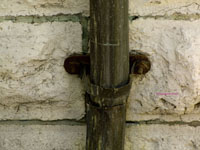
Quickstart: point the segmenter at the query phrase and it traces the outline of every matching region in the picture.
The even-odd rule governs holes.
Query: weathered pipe
[[[107,91],[127,85],[129,81],[129,46],[128,33],[129,29],[128,24],[128,0],[90,0],[90,18],[91,16],[90,25],[90,58],[91,62],[90,75],[90,80],[94,87]],[[90,94],[87,103],[87,137],[86,150],[124,150],[125,123],[126,115],[126,106],[127,94],[123,95],[114,96],[107,96],[111,93],[105,94],[105,91],[104,94],[99,96]]]

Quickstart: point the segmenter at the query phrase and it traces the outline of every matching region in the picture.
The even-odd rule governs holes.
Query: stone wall
[[[0,4],[0,123],[0,150],[84,150],[85,144],[86,129],[84,119],[85,114],[84,101],[84,89],[80,79],[75,75],[70,75],[66,73],[63,67],[63,63],[66,57],[73,53],[78,52],[88,52],[88,44],[89,0],[11,0],[13,1],[2,0]],[[143,76],[133,75],[133,84],[128,102],[127,119],[127,126],[125,150],[200,150],[200,140],[199,136],[200,128],[200,27],[200,1],[196,0],[130,0],[130,6],[129,12],[130,16],[130,50],[139,50],[148,53],[152,64],[151,72]],[[163,95],[158,93],[177,93],[169,95]]]

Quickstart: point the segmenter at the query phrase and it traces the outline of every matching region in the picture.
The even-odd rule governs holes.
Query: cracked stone
[[[193,21],[186,21],[160,20],[150,19],[139,19],[132,22],[130,26],[130,48],[136,50],[140,50],[149,54],[152,65],[151,71],[144,76],[134,76],[128,107],[128,120],[141,119],[149,119],[162,118],[164,116],[175,116],[175,119],[178,119],[180,115],[195,114],[199,114],[200,90],[200,55],[199,46],[200,40],[199,20]],[[177,93],[172,95],[158,94],[160,93]]]
[[[19,23],[5,22],[0,24],[0,53],[1,51],[0,60],[0,119],[32,119],[53,120],[66,118],[67,119],[81,119],[84,115],[84,93],[81,81],[77,76],[73,76],[66,73],[63,66],[65,58],[69,55],[75,52],[80,52],[82,49],[82,32],[80,23],[71,23],[73,22],[61,23],[57,22],[51,23],[35,24]]]
[[[150,16],[148,17],[155,16],[169,16],[177,13],[180,14],[185,14],[189,15],[194,14],[200,14],[199,5],[200,7],[200,1],[198,0],[164,0],[166,1],[160,0],[130,0],[130,12],[131,16]]]
[[[42,16],[44,15],[48,16],[60,14],[75,14],[82,13],[86,14],[88,12],[89,8],[89,1],[87,0],[43,0],[15,0],[9,1],[5,0],[1,0],[0,9],[0,16],[17,16],[22,15],[20,16],[33,15],[38,15]]]

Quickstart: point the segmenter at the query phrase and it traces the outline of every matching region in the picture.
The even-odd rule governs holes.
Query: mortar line
[[[137,16],[139,15],[135,16],[131,16],[130,15],[129,20],[132,21],[142,18],[143,19],[148,19],[163,20],[172,20],[177,21],[175,20],[182,21],[190,21],[199,20],[200,18],[200,14],[190,14],[188,15],[180,14],[176,13],[178,14],[174,14],[167,16],[169,15],[159,15],[153,16],[149,15],[143,16]]]
[[[61,120],[0,120],[0,126],[3,125],[24,125],[22,126],[27,125],[63,125],[78,126],[84,126],[85,124],[85,122],[81,120],[68,119],[65,119]]]
[[[171,126],[180,125],[185,125],[193,127],[199,127],[200,125],[200,121],[193,121],[189,122],[181,121],[165,121],[157,119],[153,120],[139,121],[128,121],[126,122],[128,126],[129,125],[167,125]]]
[[[32,23],[30,24],[37,23],[56,22],[66,22],[70,21],[75,22],[82,22],[84,18],[88,23],[89,18],[88,16],[84,16],[80,13],[77,14],[60,14],[48,16],[31,15],[25,16],[0,16],[0,22],[13,21],[11,22],[18,23]],[[168,16],[166,15],[159,15],[153,16],[149,15],[145,16],[137,16],[139,15],[133,16],[129,16],[129,20],[132,21],[142,18],[145,19],[165,20],[176,20],[189,21],[196,20],[200,19],[200,14],[192,14],[188,15],[180,14],[173,14]]]
[[[81,17],[80,22],[80,23],[82,27],[82,52],[84,53],[88,53],[88,48],[89,50],[88,46],[89,48],[89,32],[88,27],[89,21],[89,17]]]
[[[79,126],[86,126],[86,122],[85,119],[78,120],[72,119],[65,119],[61,120],[0,120],[0,126],[5,125],[39,125],[62,125]],[[166,125],[171,126],[182,125],[194,127],[199,127],[200,125],[200,121],[185,122],[183,121],[164,121],[157,119],[153,120],[141,121],[126,121],[126,125],[128,126],[141,125]]]
[[[0,16],[0,22],[12,21],[14,23],[28,23],[32,24],[37,23],[56,22],[70,22],[68,21],[75,22],[81,22],[81,21],[84,17],[85,19],[89,18],[87,16],[83,16],[83,15],[79,13],[80,14],[60,14],[48,16],[31,15],[27,16]]]

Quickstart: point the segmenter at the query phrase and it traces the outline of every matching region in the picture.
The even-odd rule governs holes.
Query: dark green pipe
[[[128,83],[129,71],[129,45],[128,34],[129,30],[128,21],[128,0],[90,0],[90,52],[91,66],[90,79],[92,83],[103,88],[115,88],[123,86]],[[127,96],[122,97],[118,98],[104,98],[90,95],[87,102],[87,137],[86,150],[124,150],[125,123],[126,117],[126,102]]]

